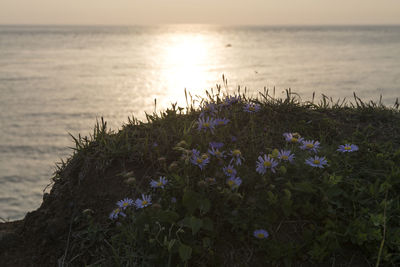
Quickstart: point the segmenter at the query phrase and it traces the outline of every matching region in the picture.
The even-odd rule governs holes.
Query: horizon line
[[[400,26],[400,23],[352,23],[346,24],[342,23],[334,24],[329,23],[313,24],[306,24],[308,23],[300,24],[229,24],[191,23],[166,23],[144,24],[98,24],[60,23],[48,24],[50,23],[29,23],[31,24],[23,23],[0,23],[0,26],[83,26],[87,27],[94,26],[124,27],[147,26],[185,26],[183,25],[200,26],[202,25],[207,26],[211,26],[234,27],[241,27],[245,26],[252,27],[306,27],[308,26],[310,27],[327,26],[325,27],[334,26],[338,27],[343,26],[345,27],[354,26]]]

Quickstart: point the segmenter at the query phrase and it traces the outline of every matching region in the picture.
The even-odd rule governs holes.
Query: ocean
[[[49,184],[57,162],[71,155],[73,142],[68,133],[88,135],[97,119],[103,116],[111,129],[117,131],[129,116],[145,119],[145,112],[151,113],[155,111],[154,99],[157,99],[157,111],[165,109],[173,102],[185,107],[184,88],[194,96],[205,96],[204,91],[222,83],[222,74],[228,79],[228,92],[235,92],[239,84],[252,97],[265,88],[274,89],[277,97],[284,96],[283,91],[289,88],[304,100],[310,100],[314,91],[317,97],[324,94],[335,99],[346,97],[351,100],[353,91],[364,100],[379,100],[381,94],[383,103],[391,106],[400,95],[400,26],[253,26],[172,25],[154,26],[4,26],[0,27],[0,218],[7,220],[22,219],[27,212],[38,208],[41,203],[44,188]]]

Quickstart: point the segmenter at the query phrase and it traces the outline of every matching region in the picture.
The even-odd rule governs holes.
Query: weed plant
[[[199,108],[194,107],[195,101],[191,100],[186,109],[175,105],[160,114],[148,114],[146,124],[132,118],[118,133],[108,132],[105,122],[98,124],[91,138],[75,137],[76,151],[73,157],[78,159],[80,170],[84,170],[87,159],[99,169],[106,170],[115,165],[122,166],[115,173],[115,179],[124,179],[132,194],[122,195],[104,223],[99,223],[87,212],[79,216],[82,227],[72,234],[68,255],[63,260],[64,265],[119,266],[378,266],[400,266],[400,120],[397,101],[393,109],[374,102],[364,103],[356,95],[354,104],[343,101],[335,102],[324,96],[319,103],[301,101],[288,90],[286,99],[274,99],[266,91],[257,98],[247,98],[245,94],[223,95],[219,86],[216,94],[207,92],[208,98],[199,101]],[[59,174],[73,161],[69,160],[60,167]],[[131,170],[138,168],[144,170],[141,176]]]

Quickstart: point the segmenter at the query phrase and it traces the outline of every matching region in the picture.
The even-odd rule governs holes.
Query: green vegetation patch
[[[121,181],[121,187],[109,188],[119,198],[102,204],[108,208],[103,212],[84,210],[74,220],[65,253],[61,260],[65,265],[118,266],[310,266],[396,266],[400,265],[400,116],[397,108],[388,108],[372,103],[364,103],[356,97],[355,104],[334,103],[325,97],[320,103],[302,102],[288,92],[287,99],[272,99],[266,92],[257,99],[247,98],[243,95],[222,96],[219,91],[201,102],[198,110],[192,104],[186,108],[174,106],[160,114],[147,115],[148,123],[142,123],[132,118],[118,133],[108,132],[105,123],[98,124],[91,138],[76,138],[76,150],[72,158],[62,165],[56,177],[56,184],[66,178],[65,172],[76,174],[67,176],[77,184],[86,178],[77,174],[95,169],[100,181],[105,174]]]

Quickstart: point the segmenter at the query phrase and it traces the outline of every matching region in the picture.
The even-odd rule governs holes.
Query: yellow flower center
[[[120,212],[120,208],[116,208],[114,211],[114,213],[119,213]]]
[[[219,125],[223,125],[224,123],[224,121],[219,121],[218,123]]]
[[[254,106],[250,106],[249,109],[251,111],[255,111],[255,107]]]
[[[157,186],[162,186],[163,184],[160,180],[157,184]]]
[[[321,163],[320,162],[319,160],[314,160],[313,163],[317,165]]]
[[[232,154],[235,156],[241,155],[241,154],[240,150],[236,150],[238,149],[234,150],[233,150]]]
[[[214,153],[218,156],[222,155],[221,154],[221,152],[217,151]]]
[[[148,201],[144,200],[142,201],[142,205],[144,205],[148,204]]]
[[[211,126],[210,125],[209,123],[204,123],[203,126],[207,128]]]
[[[313,148],[315,146],[313,144],[309,143],[310,144],[306,144],[306,147],[309,149]]]
[[[231,187],[235,185],[234,181],[233,180],[229,180],[228,183],[229,186]]]
[[[298,133],[293,133],[292,136],[298,138],[300,137],[300,134]]]
[[[208,155],[207,154],[203,154],[202,157],[203,161],[204,160],[208,158]]]
[[[197,158],[197,163],[200,164],[203,162],[203,159],[199,158]]]
[[[259,238],[263,238],[264,236],[264,234],[260,233],[258,233],[257,236]]]
[[[262,164],[266,167],[269,167],[273,164],[269,161],[266,161]]]
[[[344,149],[347,150],[351,150],[351,146],[345,146]]]
[[[288,156],[286,155],[282,155],[282,159],[284,160],[288,160]]]
[[[123,207],[125,207],[129,205],[129,203],[125,202],[124,204],[123,202]]]
[[[294,137],[292,137],[291,142],[295,143],[298,142],[298,139]]]
[[[227,169],[227,172],[231,174],[232,172],[233,174],[233,170],[231,169]]]

